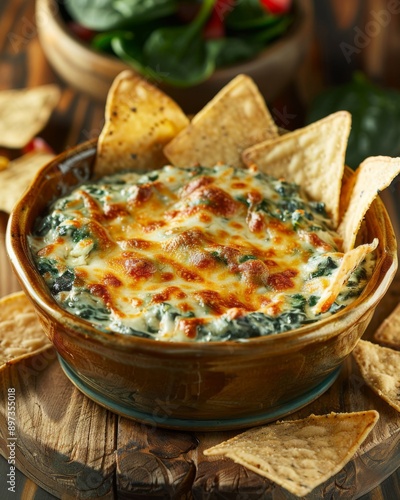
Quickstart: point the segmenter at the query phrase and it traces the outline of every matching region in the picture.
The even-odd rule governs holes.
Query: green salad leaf
[[[97,31],[110,30],[125,26],[129,24],[140,24],[146,22],[171,14],[176,10],[177,0],[66,0],[65,7],[72,18],[84,26]]]
[[[151,33],[143,48],[145,59],[148,65],[162,75],[164,81],[178,86],[182,85],[194,85],[202,81],[211,75],[215,68],[215,55],[199,34],[211,13],[216,0],[204,0],[198,14],[190,24],[182,26],[161,28]]]

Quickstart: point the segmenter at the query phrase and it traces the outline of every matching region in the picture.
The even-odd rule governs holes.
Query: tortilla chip
[[[256,143],[278,137],[278,130],[265,104],[264,100],[252,79],[244,75],[239,75],[226,85],[193,119],[190,125],[168,144],[164,150],[165,154],[172,164],[179,167],[186,167],[198,164],[211,167],[220,162],[235,167],[243,167],[243,162],[241,156],[243,150]]]
[[[350,202],[351,194],[355,183],[356,175],[351,175],[343,176],[340,196],[339,211],[339,221],[343,220],[344,213],[345,213]]]
[[[379,415],[375,410],[361,412],[349,413],[333,413],[326,415],[312,415],[305,419],[279,422],[266,426],[249,430],[231,439],[204,451],[206,456],[223,455],[280,485],[297,496],[303,496],[309,493],[316,487],[340,471],[356,452],[378,420]]]
[[[44,128],[53,110],[56,106],[60,98],[60,89],[55,85],[50,84],[29,89],[15,90],[6,90],[0,91],[0,146],[11,148],[22,148]]]
[[[392,313],[384,320],[379,328],[374,335],[374,339],[388,346],[396,349],[400,349],[400,305],[399,303]]]
[[[342,237],[344,241],[344,250],[346,251],[354,247],[359,229],[360,229],[363,219],[368,209],[381,190],[389,186],[392,181],[400,172],[400,158],[393,158],[380,156],[367,158],[358,168],[355,173],[356,177],[347,208],[338,228],[338,232]]]
[[[400,352],[374,344],[368,341],[360,340],[353,351],[353,355],[360,369],[362,376],[369,387],[391,406],[400,412]]]
[[[38,151],[26,154],[10,162],[5,170],[0,171],[0,210],[10,213],[14,206],[33,179],[38,171],[55,156],[48,153]]]
[[[157,88],[131,71],[127,70],[119,74],[115,79],[108,94],[105,113],[105,124],[98,140],[97,157],[94,170],[97,176],[110,174],[118,170],[130,170],[143,171],[157,169],[168,163],[163,152],[163,147],[184,128],[188,125],[189,120],[178,105],[170,98]]]
[[[324,203],[335,228],[339,221],[339,204],[346,149],[351,123],[351,115],[345,111],[340,111],[308,126],[286,134],[272,141],[263,142],[245,150],[243,154],[243,158],[246,165],[256,164],[263,171],[277,178],[284,177],[287,181],[299,184],[310,198]]]
[[[52,345],[45,335],[38,320],[33,307],[23,292],[18,292],[4,297],[0,299],[0,370],[4,368],[9,362],[14,362],[40,352],[48,348]]]
[[[377,248],[379,241],[376,237],[371,244],[367,244],[361,245],[351,250],[344,254],[340,265],[333,280],[332,280],[315,306],[313,310],[315,314],[327,312],[336,299],[339,294],[343,289],[344,285],[349,278],[351,273],[360,265],[365,258],[367,254],[371,252]]]

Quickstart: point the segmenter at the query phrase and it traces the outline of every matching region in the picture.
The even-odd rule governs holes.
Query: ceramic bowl
[[[290,82],[306,53],[312,33],[313,17],[312,0],[294,0],[295,19],[293,24],[286,35],[266,48],[259,56],[251,60],[222,69],[218,69],[206,82],[191,88],[178,88],[160,85],[163,90],[181,105],[186,113],[194,113],[198,111],[216,95],[218,91],[238,74],[243,73],[253,78],[266,100],[272,100]],[[57,73],[71,86],[104,102],[113,79],[123,70],[128,69],[127,65],[115,57],[103,54],[92,49],[73,35],[68,29],[56,0],[36,0],[36,15],[39,39],[46,56]]]
[[[362,294],[352,305],[327,319],[289,332],[238,342],[231,341],[207,343],[163,342],[115,333],[111,335],[97,330],[85,321],[62,310],[51,296],[40,274],[36,271],[27,240],[35,220],[52,200],[63,195],[79,183],[90,178],[96,151],[96,142],[90,141],[60,155],[48,164],[38,175],[11,215],[7,233],[7,247],[11,262],[22,286],[32,301],[47,335],[54,345],[66,374],[78,388],[94,400],[115,412],[142,422],[171,428],[207,430],[241,428],[267,422],[292,412],[312,401],[325,391],[334,380],[343,361],[349,354],[367,327],[377,305],[385,293],[394,276],[397,266],[396,242],[389,218],[382,202],[377,198],[366,215],[362,239],[369,242],[378,237],[377,261],[372,277]]]

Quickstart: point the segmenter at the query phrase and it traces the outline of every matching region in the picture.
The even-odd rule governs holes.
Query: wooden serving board
[[[18,469],[42,488],[60,498],[98,499],[119,498],[125,499],[158,498],[194,499],[226,498],[253,499],[291,499],[296,498],[277,485],[228,459],[203,456],[203,450],[235,435],[239,431],[202,433],[165,430],[134,422],[114,414],[91,401],[73,386],[60,367],[53,347],[27,360],[12,364],[0,373],[0,454],[8,458],[6,411],[7,392],[10,387],[15,388],[16,402],[16,461]],[[317,400],[288,418],[303,418],[310,414],[377,409],[381,419],[353,459],[336,475],[312,492],[307,499],[354,499],[371,490],[400,466],[400,415],[370,390],[364,382],[353,359],[348,357],[338,378],[331,388]],[[371,337],[376,328],[398,303],[400,296],[400,279],[399,274],[378,309],[365,336]],[[6,292],[18,287],[9,269],[5,276],[6,262],[3,239],[4,235],[0,234],[0,282],[5,283]],[[0,233],[4,232],[4,225],[0,225]]]
[[[76,389],[62,372],[53,347],[40,354],[10,366],[0,374],[0,397],[2,401],[0,413],[0,449],[2,456],[8,457],[7,440],[8,435],[5,412],[8,388],[15,387],[16,401],[16,433],[17,441],[16,462],[23,473],[55,496],[65,498],[135,498],[270,498],[274,499],[293,498],[289,493],[267,480],[227,459],[203,456],[203,450],[234,435],[238,431],[205,433],[164,430],[137,423],[116,415],[94,403]],[[337,498],[354,499],[376,486],[400,465],[400,415],[367,388],[350,357],[334,385],[316,401],[292,416],[297,418],[334,411],[355,411],[374,408],[380,413],[380,420],[357,454],[342,471],[315,490],[309,497],[313,499]]]

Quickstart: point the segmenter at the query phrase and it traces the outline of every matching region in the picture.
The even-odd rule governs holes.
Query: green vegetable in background
[[[345,163],[355,170],[363,160],[369,156],[385,155],[390,156],[400,156],[400,92],[388,89],[383,89],[373,84],[360,73],[356,73],[350,83],[330,89],[319,95],[312,105],[308,113],[307,122],[311,123],[339,110],[348,110],[352,115],[352,127],[349,139]]]
[[[280,18],[279,16],[273,15],[265,10],[262,6],[260,0],[242,0],[239,2],[235,2],[235,8],[230,11],[226,17],[225,23],[227,27],[236,30],[252,30],[263,27],[269,27],[275,24]]]
[[[143,51],[146,62],[152,68],[156,69],[163,77],[164,81],[178,86],[183,84],[194,85],[209,77],[215,69],[215,60],[216,52],[211,44],[207,44],[200,35],[202,29],[211,13],[216,0],[204,0],[198,14],[190,24],[176,27],[166,27],[153,31],[144,44]]]
[[[146,77],[150,79],[180,87],[193,86],[207,79],[215,69],[255,57],[267,44],[285,33],[293,20],[289,12],[291,0],[286,1],[285,8],[278,13],[271,13],[260,0],[243,0],[229,3],[225,0],[205,0],[201,1],[177,0],[66,0],[65,5],[67,11],[74,21],[92,31],[92,46],[97,50],[115,55]],[[188,17],[182,13],[187,7],[193,14]]]
[[[177,0],[66,0],[65,6],[73,19],[84,26],[97,31],[116,29],[131,24],[139,24],[172,14],[176,10]]]

